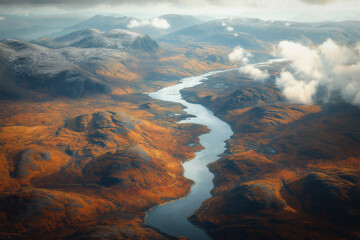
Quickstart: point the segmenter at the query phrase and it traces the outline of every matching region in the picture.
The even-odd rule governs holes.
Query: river
[[[158,206],[148,211],[145,220],[146,224],[158,229],[162,232],[172,236],[184,236],[192,240],[207,240],[211,239],[203,230],[191,224],[187,218],[198,209],[203,201],[211,197],[210,191],[213,189],[213,175],[206,166],[219,159],[219,155],[225,151],[226,147],[225,141],[229,139],[233,133],[229,125],[225,122],[218,118],[208,109],[201,105],[190,103],[184,100],[180,93],[181,89],[193,87],[200,84],[210,76],[232,70],[221,70],[209,72],[199,76],[184,78],[176,85],[164,88],[156,92],[150,93],[149,96],[155,99],[179,103],[185,106],[184,112],[195,116],[181,121],[178,123],[195,123],[207,126],[211,131],[200,136],[200,144],[205,148],[201,151],[197,152],[194,159],[183,164],[185,177],[194,181],[191,191],[185,198],[179,199],[166,204]],[[253,66],[261,66],[277,62],[284,61],[284,59],[272,59],[267,62],[255,64]]]

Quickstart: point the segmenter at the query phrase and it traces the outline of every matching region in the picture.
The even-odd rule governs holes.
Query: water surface
[[[219,155],[225,151],[225,141],[229,139],[233,133],[229,125],[212,114],[212,112],[203,106],[198,104],[192,104],[182,99],[180,92],[181,89],[195,86],[199,84],[210,76],[225,71],[214,71],[199,76],[186,78],[182,79],[179,84],[165,88],[153,93],[149,94],[152,98],[184,104],[185,108],[184,111],[195,116],[179,122],[182,123],[195,123],[207,126],[211,131],[200,136],[200,144],[205,148],[201,151],[196,153],[196,158],[183,164],[185,177],[194,181],[190,194],[186,197],[154,208],[148,212],[145,220],[147,224],[158,229],[163,232],[173,236],[184,236],[195,240],[210,239],[203,230],[192,225],[187,218],[198,209],[204,200],[211,197],[210,192],[213,187],[213,174],[210,172],[206,165],[219,159]]]

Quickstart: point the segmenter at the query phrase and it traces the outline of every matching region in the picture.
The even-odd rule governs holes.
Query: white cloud
[[[276,49],[279,56],[287,58],[292,61],[291,66],[293,73],[287,72],[282,72],[276,81],[277,86],[281,88],[284,95],[288,100],[297,103],[312,104],[319,88],[327,90],[329,95],[334,92],[339,93],[345,101],[354,105],[360,106],[360,43],[350,46],[342,46],[329,39],[319,46],[308,47],[297,43],[286,41],[280,42]],[[328,96],[323,96],[321,100],[326,101]]]
[[[263,71],[257,68],[250,64],[249,64],[244,67],[240,68],[239,71],[250,75],[254,80],[261,81],[265,80],[269,77],[269,73],[267,71]]]
[[[5,20],[5,17],[0,16],[0,21],[3,20]]]
[[[283,57],[292,60],[292,64],[294,67],[294,69],[300,73],[305,74],[310,77],[315,78],[322,78],[320,70],[321,66],[320,56],[318,54],[315,50],[308,47],[304,46],[299,43],[296,43],[288,41],[281,41],[278,45],[276,51]]]
[[[234,29],[232,26],[227,26],[225,29],[225,31],[231,32],[235,30]]]
[[[135,28],[139,27],[148,26],[154,27],[160,29],[167,29],[171,26],[170,25],[167,20],[156,17],[157,18],[142,20],[137,20],[135,19],[131,20],[127,27],[131,28]]]
[[[240,61],[246,63],[248,63],[249,60],[248,57],[252,57],[252,55],[251,53],[247,53],[244,49],[239,46],[237,46],[228,56],[229,60],[232,61]]]
[[[352,62],[356,62],[356,55],[354,55],[352,50],[345,46],[340,46],[330,39],[326,41],[321,45],[319,47],[321,54],[326,62],[331,65],[344,64],[351,64]]]
[[[240,61],[244,63],[246,65],[239,69],[239,72],[243,73],[248,74],[255,80],[260,81],[266,80],[269,76],[268,72],[260,70],[253,65],[249,63],[249,57],[253,57],[251,53],[247,53],[244,49],[239,46],[237,46],[228,56],[230,61]]]
[[[306,104],[308,105],[313,103],[313,98],[316,93],[316,88],[318,84],[316,81],[312,81],[308,82],[303,80],[298,80],[289,72],[286,71],[281,73],[279,77],[276,80],[276,85],[282,89],[282,93],[285,97],[285,98],[291,102],[299,104]]]

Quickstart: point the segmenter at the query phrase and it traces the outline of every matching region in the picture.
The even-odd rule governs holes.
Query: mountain
[[[133,50],[149,52],[155,52],[158,50],[158,46],[156,42],[146,35],[143,34],[121,29],[112,29],[107,32],[103,32],[99,30],[95,29],[87,29],[85,30],[77,31],[63,36],[52,39],[46,40],[40,40],[35,42],[38,44],[53,48],[75,47],[82,48],[101,48],[123,50]]]
[[[56,98],[63,96],[74,98],[107,93],[128,94],[136,90],[142,92],[146,89],[159,87],[159,82],[171,81],[180,77],[199,73],[216,68],[228,67],[222,59],[223,53],[221,49],[202,47],[197,49],[195,55],[190,54],[188,48],[177,48],[175,51],[172,47],[160,48],[157,43],[147,35],[123,29],[114,29],[104,32],[93,28],[74,32],[55,38],[36,40],[31,43],[12,39],[4,39],[0,41],[0,72],[1,76],[0,81],[1,90],[0,97],[6,99],[13,98],[42,99],[52,97]]]
[[[90,29],[72,33],[58,38],[47,40],[43,40],[38,43],[52,47],[51,48],[32,43],[23,42],[18,40],[6,39],[0,41],[0,60],[3,64],[0,68],[1,79],[2,91],[3,96],[24,96],[23,89],[39,91],[45,94],[49,93],[54,96],[63,95],[70,97],[77,97],[97,93],[105,93],[111,90],[109,80],[106,81],[95,72],[98,68],[107,69],[106,63],[110,61],[123,62],[141,54],[143,59],[149,58],[158,51],[159,48],[156,42],[149,37],[145,35],[125,30],[114,29],[108,32],[104,33],[98,30]],[[123,66],[122,70],[128,73],[132,71]],[[119,81],[113,84],[118,85]]]
[[[207,22],[200,25],[192,26],[163,36],[158,40],[173,43],[178,43],[191,41],[196,42],[211,43],[233,47],[239,45],[249,49],[259,49],[265,47],[267,42],[273,43],[284,40],[301,41],[299,42],[319,44],[330,38],[340,43],[346,43],[356,41],[360,38],[360,26],[358,21],[331,22],[317,23],[302,23],[279,21],[263,21],[259,19],[237,18],[217,20]]]
[[[97,29],[103,31],[108,31],[112,29],[121,29],[130,30],[146,34],[152,37],[158,37],[165,34],[169,33],[194,25],[202,23],[203,21],[193,16],[187,15],[167,14],[169,15],[163,15],[155,18],[147,19],[138,19],[131,17],[117,17],[109,16],[97,15],[75,25],[70,27],[64,28],[62,32],[57,33],[57,35],[62,35],[71,32],[91,28]],[[165,22],[166,26],[162,26],[157,24],[156,20],[159,19]]]
[[[134,19],[135,18],[127,17],[120,17],[108,16],[100,15],[96,15],[92,17],[77,24],[68,27],[63,29],[63,33],[62,31],[61,34],[77,31],[91,28],[98,29],[102,31],[108,31],[112,29],[128,29],[127,25],[131,22],[130,21]]]
[[[7,66],[6,71],[10,71],[14,77],[11,82],[18,84],[21,88],[37,90],[42,89],[49,93],[57,95],[65,95],[71,97],[75,97],[91,93],[106,92],[110,90],[108,84],[102,82],[92,73],[81,68],[75,63],[76,59],[85,52],[78,52],[77,57],[72,60],[67,56],[72,53],[67,49],[59,51],[33,44],[9,39],[1,40],[1,52],[8,52],[10,57],[4,60]],[[0,83],[8,84],[5,80]]]
[[[84,20],[84,17],[70,14],[61,15],[41,16],[25,16],[6,14],[0,14],[0,31],[0,40],[4,38],[12,38],[20,40],[31,40],[50,35],[56,32],[60,29],[68,27],[78,23]]]

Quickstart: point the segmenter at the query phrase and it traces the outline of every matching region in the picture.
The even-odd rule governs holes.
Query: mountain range
[[[286,58],[266,64],[248,64],[274,58],[274,48],[282,41],[291,42],[293,47],[302,44],[300,53],[316,53],[324,41],[332,47],[322,55],[337,53],[332,61],[341,62],[335,70],[339,71],[346,66],[356,70],[359,50],[356,44],[360,38],[360,21],[309,23],[278,21],[267,21],[250,18],[232,18],[204,21],[194,16],[171,14],[146,19],[97,15],[89,18],[72,15],[62,16],[20,16],[8,14],[1,15],[0,28],[0,239],[186,239],[181,236],[169,236],[144,223],[146,212],[153,207],[184,197],[191,191],[192,182],[184,176],[182,163],[190,160],[204,147],[200,145],[200,136],[210,131],[204,125],[178,122],[193,116],[185,113],[182,105],[150,98],[148,93],[176,84],[180,79],[222,69],[230,70],[209,77],[196,87],[184,89],[180,92],[186,101],[203,105],[232,127],[234,134],[226,143],[226,151],[208,167],[215,177],[211,196],[188,219],[214,239],[359,239],[360,148],[359,109],[341,97],[341,91],[337,91],[327,99],[306,104],[290,101],[278,81],[284,72],[291,73],[290,93],[294,95],[305,89],[315,78],[301,82],[300,70],[318,74],[313,67],[320,64],[320,56],[314,61],[300,61],[298,69],[291,69],[297,62]],[[358,84],[358,75],[348,71],[341,80],[341,84],[348,76]],[[353,92],[357,85],[348,84],[344,91]],[[342,62],[341,51],[349,55],[351,60]],[[334,70],[325,68],[328,58],[321,66],[321,70]],[[326,95],[326,91],[319,86],[320,93]]]

